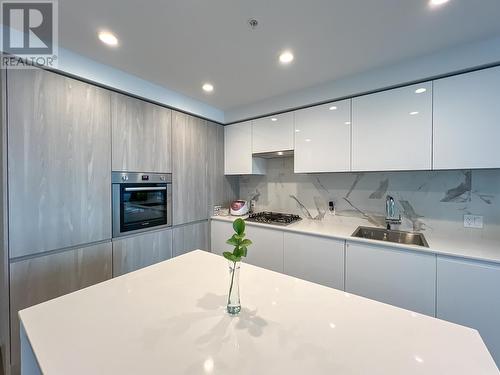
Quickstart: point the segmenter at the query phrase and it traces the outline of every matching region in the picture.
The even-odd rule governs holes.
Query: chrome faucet
[[[387,229],[391,230],[391,224],[400,224],[402,223],[401,216],[399,213],[397,216],[396,210],[396,206],[394,198],[391,196],[389,194],[386,198],[386,216],[385,221],[387,225]]]

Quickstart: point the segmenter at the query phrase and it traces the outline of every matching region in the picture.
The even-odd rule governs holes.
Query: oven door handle
[[[123,189],[126,191],[156,191],[161,190],[159,191],[167,190],[167,187],[163,187],[159,186],[161,187],[130,187]]]

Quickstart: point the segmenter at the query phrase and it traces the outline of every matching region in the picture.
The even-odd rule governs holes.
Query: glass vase
[[[237,315],[241,311],[241,307],[239,289],[239,277],[241,262],[235,262],[229,261],[229,267],[230,283],[228,296],[227,307],[227,312],[232,315]]]

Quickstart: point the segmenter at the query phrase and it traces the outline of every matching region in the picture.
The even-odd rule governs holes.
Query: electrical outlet
[[[482,229],[483,227],[483,216],[477,215],[464,215],[464,227],[467,228],[471,228]]]

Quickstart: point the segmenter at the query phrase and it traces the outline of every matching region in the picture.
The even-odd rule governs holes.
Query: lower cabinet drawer
[[[348,241],[346,247],[346,278],[345,287],[348,292],[431,316],[435,316],[436,258],[435,254],[425,254],[389,247],[361,244]]]
[[[113,240],[113,277],[119,276],[159,262],[172,258],[172,229],[149,232],[119,239]]]
[[[18,311],[23,309],[72,292],[112,278],[112,242],[108,242],[81,248],[78,248],[10,263],[10,307],[11,329],[11,361],[13,373],[19,373],[20,359],[20,348]]]
[[[202,221],[175,227],[173,230],[173,256],[178,256],[197,249],[209,251],[208,228],[208,221]]]

